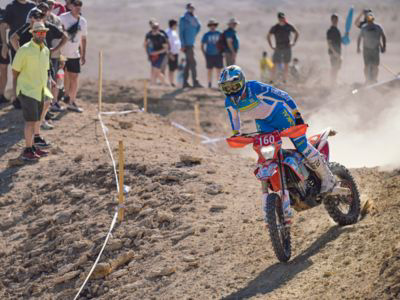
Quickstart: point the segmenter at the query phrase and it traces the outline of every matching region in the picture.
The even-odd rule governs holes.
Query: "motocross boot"
[[[335,187],[336,183],[336,180],[334,176],[328,166],[328,165],[325,160],[319,152],[316,152],[315,154],[307,158],[307,161],[309,166],[317,175],[321,180],[321,188],[320,192],[321,194],[328,193],[332,192]]]

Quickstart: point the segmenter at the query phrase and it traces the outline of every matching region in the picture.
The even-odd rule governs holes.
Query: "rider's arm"
[[[225,107],[228,113],[229,118],[232,130],[232,134],[235,135],[239,134],[240,132],[240,118],[238,110],[235,109],[232,104],[230,100],[227,98],[225,102]]]

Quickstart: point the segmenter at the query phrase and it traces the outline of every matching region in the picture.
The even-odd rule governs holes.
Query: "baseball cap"
[[[371,12],[373,11],[369,12],[366,14],[366,19],[369,21],[373,21],[375,18],[374,14]]]
[[[219,23],[214,19],[210,19],[208,22],[207,26],[218,25]]]
[[[29,18],[31,18],[40,19],[44,17],[44,13],[38,8],[36,7],[32,9],[29,14]]]
[[[233,17],[233,18],[230,19],[228,23],[229,24],[240,24],[240,23],[237,19]]]
[[[280,18],[285,18],[285,14],[282,12],[278,12],[277,17]]]
[[[195,8],[192,3],[188,3],[186,6],[186,9],[193,8],[194,9]]]

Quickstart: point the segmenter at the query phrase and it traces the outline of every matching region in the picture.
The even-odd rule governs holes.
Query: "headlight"
[[[263,147],[261,148],[261,152],[265,159],[268,160],[273,158],[274,156],[275,150],[275,146],[273,145],[268,145],[270,146]]]

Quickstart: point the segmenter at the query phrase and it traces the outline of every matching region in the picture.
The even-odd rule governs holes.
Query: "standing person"
[[[276,66],[282,63],[284,64],[283,81],[286,82],[288,77],[289,63],[291,60],[291,49],[296,43],[298,39],[299,34],[295,27],[287,22],[285,15],[282,11],[277,14],[278,19],[278,23],[271,28],[267,36],[267,40],[269,45],[274,51],[273,57],[274,67],[272,71],[272,81],[276,81]],[[293,31],[294,35],[294,40],[292,44],[290,40],[290,36]],[[275,46],[272,45],[271,38],[273,34],[275,38]]]
[[[7,83],[8,77],[8,66],[10,63],[10,59],[8,51],[7,50],[5,57],[4,57],[0,53],[0,104],[8,103],[8,99],[5,98],[4,94]],[[4,22],[4,18],[5,10],[1,9],[0,10],[0,27],[3,22]],[[0,49],[2,49],[2,39],[0,39]]]
[[[68,109],[80,113],[84,111],[76,104],[76,99],[78,88],[78,80],[81,69],[81,65],[83,66],[86,62],[87,34],[87,22],[85,18],[81,16],[81,13],[83,2],[79,0],[70,0],[70,6],[71,11],[61,15],[60,19],[63,26],[68,35],[68,41],[61,51],[61,54],[66,57],[67,60],[65,66],[65,79],[64,83],[65,89],[65,102],[69,103]]]
[[[186,59],[186,63],[184,73],[184,79],[183,88],[190,87],[188,82],[189,74],[189,70],[192,72],[193,87],[197,87],[201,88],[202,86],[197,79],[196,62],[195,58],[194,49],[195,39],[201,28],[201,25],[198,19],[194,14],[195,7],[189,2],[186,6],[186,11],[184,15],[180,18],[179,25],[179,34],[182,48],[181,49],[185,54]]]
[[[235,18],[231,18],[228,23],[228,29],[225,30],[223,34],[226,41],[226,46],[224,50],[225,54],[226,66],[235,65],[236,61],[237,53],[239,49],[239,39],[237,35],[236,28],[238,24],[240,24]]]
[[[363,48],[364,68],[364,72],[367,84],[377,82],[378,73],[379,69],[378,68],[380,61],[380,50],[383,54],[386,50],[386,37],[382,27],[374,22],[375,18],[371,11],[370,13],[367,14],[367,23],[363,25],[359,36],[357,42],[357,53],[361,52],[360,48],[361,38],[363,41]]]
[[[16,52],[13,48],[9,49],[6,36],[7,29],[9,29],[8,35],[9,39],[13,33],[25,23],[27,15],[31,9],[35,7],[35,5],[33,2],[26,0],[13,0],[13,2],[7,5],[5,11],[4,17],[4,21],[0,27],[0,33],[2,41],[2,48],[1,55],[5,60],[10,49],[11,60],[13,60]],[[21,106],[15,94],[13,104],[16,109],[20,109]]]
[[[165,77],[161,70],[162,64],[168,50],[168,41],[164,34],[160,33],[159,24],[153,21],[152,26],[152,31],[146,35],[146,38],[144,43],[144,47],[149,57],[151,64],[151,84],[156,84],[158,78],[162,84],[165,85]]]
[[[331,17],[331,26],[327,32],[328,52],[330,58],[331,68],[331,86],[336,85],[338,72],[341,66],[342,59],[341,58],[341,44],[342,39],[341,34],[337,26],[338,24],[338,17],[335,13]]]
[[[51,92],[47,89],[48,71],[50,67],[50,50],[45,46],[44,41],[48,30],[43,23],[37,22],[32,27],[31,32],[33,36],[32,40],[21,47],[17,51],[12,65],[13,77],[13,87],[21,103],[23,115],[25,122],[25,127],[24,131],[26,147],[22,155],[22,159],[29,161],[34,161],[49,153],[41,150],[40,147],[48,147],[49,145],[44,139],[40,137],[39,131],[40,121],[43,105],[44,97],[52,98]]]
[[[179,37],[179,36],[176,30],[177,28],[177,21],[173,19],[169,20],[169,27],[167,31],[166,31],[168,38],[170,51],[168,57],[169,75],[169,81],[171,85],[171,86],[175,87],[175,81],[174,77],[175,77],[174,73],[178,68],[178,61],[179,51],[181,47],[181,43]]]
[[[274,65],[271,59],[267,57],[269,56],[268,55],[266,51],[263,51],[262,56],[262,57],[260,60],[260,73],[261,81],[265,83],[271,82],[270,81],[271,76],[271,72],[272,70]]]
[[[217,43],[221,35],[221,32],[216,30],[218,23],[216,20],[212,19],[208,23],[209,31],[203,35],[201,42],[201,49],[205,57],[206,61],[206,65],[208,73],[207,72],[208,78],[208,88],[212,88],[212,72],[214,68],[216,72],[216,77],[218,77],[223,67],[223,57],[217,47]]]

